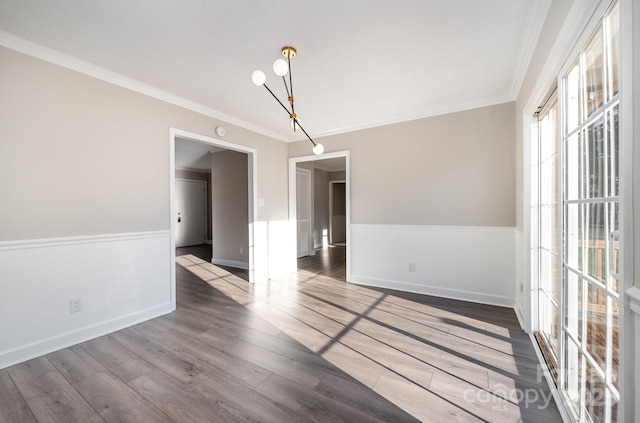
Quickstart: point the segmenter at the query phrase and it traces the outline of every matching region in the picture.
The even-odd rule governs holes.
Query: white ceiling
[[[26,40],[154,87],[197,105],[209,115],[285,141],[299,140],[301,133],[292,133],[287,115],[265,89],[251,84],[251,73],[260,68],[267,74],[267,84],[285,101],[283,84],[271,71],[272,61],[279,57],[281,46],[294,45],[299,55],[292,63],[297,112],[307,132],[315,138],[327,135],[509,101],[515,99],[551,0],[269,0],[100,0],[0,0],[0,42],[18,44]]]

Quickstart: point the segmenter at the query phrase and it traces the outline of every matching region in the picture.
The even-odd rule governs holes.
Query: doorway
[[[171,302],[174,309],[176,302],[176,280],[175,276],[176,234],[177,219],[176,208],[177,203],[176,190],[176,141],[187,141],[194,145],[202,145],[215,150],[228,150],[246,154],[247,166],[247,206],[248,256],[248,278],[251,283],[255,282],[255,273],[266,274],[266,269],[256,269],[254,265],[256,261],[254,254],[254,224],[257,213],[257,195],[256,191],[257,181],[257,153],[255,149],[202,135],[170,127],[169,146],[169,204],[171,276]],[[266,260],[260,260],[261,264]]]
[[[308,156],[289,158],[289,216],[291,227],[295,229],[295,237],[292,242],[296,242],[301,234],[298,228],[300,216],[299,211],[299,197],[298,176],[300,168],[309,169],[311,176],[311,234],[310,238],[313,246],[313,254],[298,260],[297,256],[292,256],[292,260],[296,260],[294,268],[299,270],[312,268],[331,262],[328,258],[339,256],[341,278],[348,282],[350,278],[350,267],[351,247],[349,242],[350,234],[350,185],[349,150],[331,153],[326,153],[321,156]],[[343,188],[342,201],[337,201],[337,206],[343,205],[341,213],[332,213],[330,201],[334,184],[338,193]],[[333,215],[337,231],[332,237],[330,225]],[[337,239],[342,238],[340,245],[331,245],[330,237]],[[343,228],[343,235],[339,235],[339,227]],[[328,268],[328,272],[333,274],[333,270]]]

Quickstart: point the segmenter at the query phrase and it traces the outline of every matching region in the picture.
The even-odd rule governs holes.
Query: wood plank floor
[[[321,250],[317,256],[300,260],[300,270],[295,276],[252,286],[239,276],[208,263],[206,256],[192,249],[177,257],[177,310],[170,314],[0,371],[0,422],[418,422],[558,422],[562,421],[543,381],[539,379],[537,360],[528,337],[519,329],[513,310],[351,285],[344,282],[344,247]]]

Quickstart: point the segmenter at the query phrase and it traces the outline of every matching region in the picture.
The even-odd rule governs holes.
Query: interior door
[[[330,184],[330,244],[343,243],[346,241],[346,186],[345,182],[333,181]]]
[[[193,245],[205,244],[206,218],[206,183],[202,181],[180,179],[176,179],[175,191],[176,195],[176,247],[181,247]]]
[[[311,172],[306,169],[298,168],[296,171],[296,200],[297,222],[297,256],[298,258],[310,255],[312,253],[311,242],[311,222],[312,218],[311,205]]]

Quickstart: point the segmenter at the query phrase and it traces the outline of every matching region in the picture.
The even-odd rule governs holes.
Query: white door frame
[[[175,196],[175,146],[177,138],[183,139],[239,152],[246,153],[248,157],[248,190],[249,260],[249,282],[254,284],[254,264],[257,260],[254,256],[254,224],[257,217],[257,150],[252,148],[222,140],[174,128],[170,128],[169,139],[169,199],[170,233],[171,298],[172,308],[175,309],[176,305],[176,280],[175,257],[175,222],[174,218]]]
[[[346,239],[347,243],[346,252],[346,281],[350,283],[351,275],[351,243],[350,239],[351,209],[350,180],[350,151],[347,150],[321,154],[321,156],[313,155],[289,158],[289,223],[293,233],[291,241],[295,246],[297,242],[296,215],[296,168],[298,163],[318,161],[335,158],[345,158],[345,184],[346,206]],[[294,253],[291,258],[291,267],[297,270],[296,258]]]

